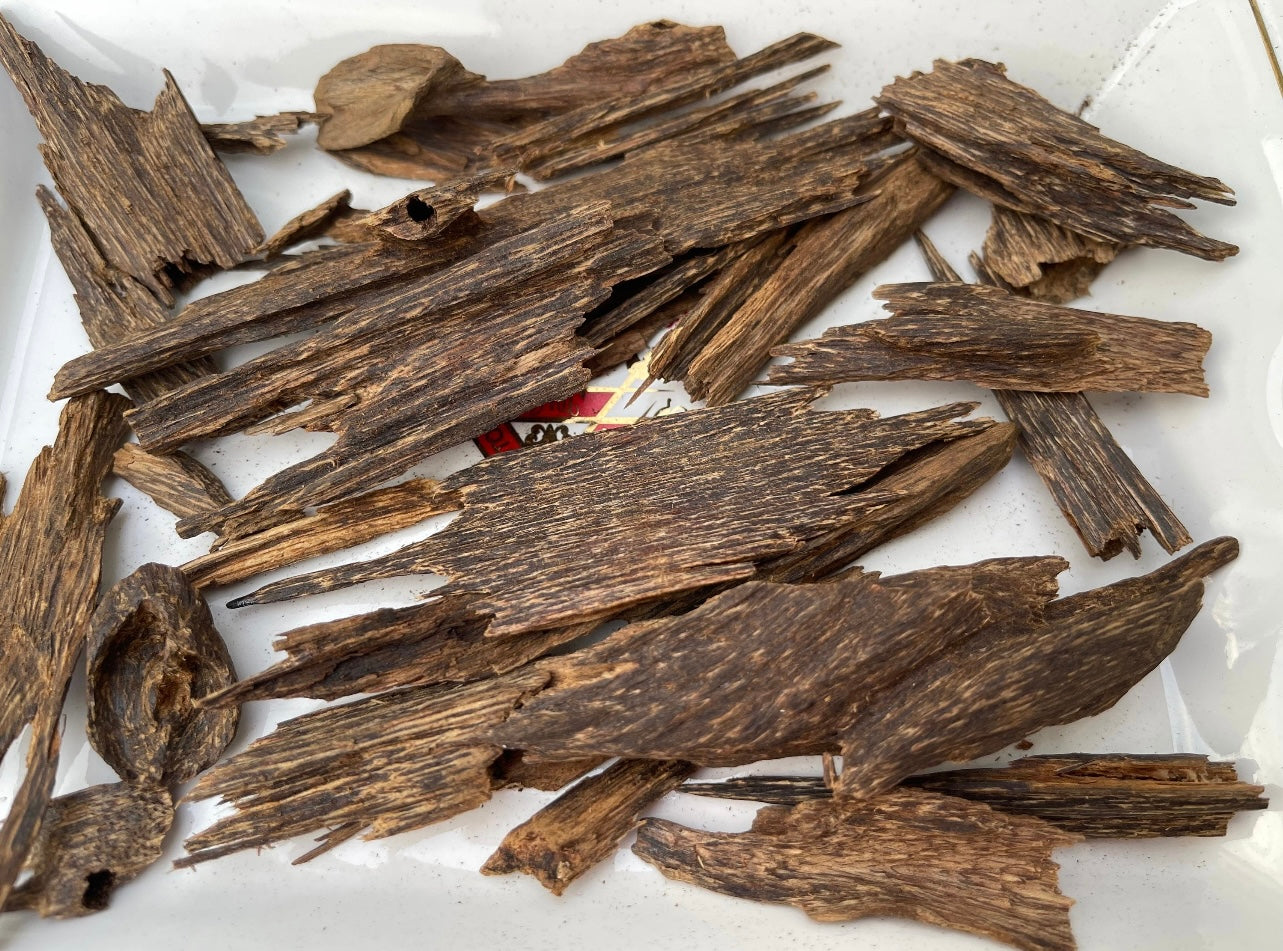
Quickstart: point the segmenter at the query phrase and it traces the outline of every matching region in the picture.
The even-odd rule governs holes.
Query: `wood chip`
[[[971,406],[960,404],[880,420],[869,410],[815,412],[807,408],[817,393],[789,391],[720,408],[674,415],[487,459],[441,482],[443,491],[460,493],[464,512],[436,535],[374,560],[313,572],[270,585],[232,604],[261,603],[325,591],[373,579],[432,572],[452,579],[439,593],[478,592],[477,610],[495,614],[487,636],[514,635],[611,617],[626,609],[684,591],[752,577],[755,562],[795,550],[809,539],[859,518],[888,501],[884,493],[848,492],[906,453],[934,442],[988,429],[987,421],[956,421]],[[639,569],[625,580],[593,569],[622,550],[633,551]],[[525,516],[515,524],[509,515],[519,503]],[[590,463],[595,476],[589,482],[579,477]]]
[[[1203,544],[1150,574],[1061,599],[1048,606],[1043,625],[1033,630],[1003,621],[950,648],[865,704],[849,724],[842,752],[844,767],[835,793],[840,796],[871,797],[885,791],[912,774],[947,761],[963,762],[1005,747],[1044,726],[1069,722],[1107,710],[1172,651],[1202,605],[1203,577],[1233,560],[1239,551],[1235,539],[1223,538]]]
[[[3,911],[34,910],[43,917],[68,918],[84,916],[106,909],[115,890],[133,879],[162,856],[164,839],[174,819],[174,804],[166,788],[152,784],[116,783],[89,787],[52,800],[30,857],[31,876],[10,894]]]
[[[692,361],[683,379],[692,397],[719,406],[739,396],[768,362],[770,350],[813,317],[868,270],[886,258],[944,202],[953,189],[923,167],[914,154],[908,154],[860,190],[868,202],[804,226],[792,242],[792,250]]]
[[[162,508],[182,518],[214,510],[231,503],[233,499],[220,480],[206,467],[193,457],[181,451],[165,455],[156,455],[148,452],[135,443],[126,443],[113,456],[112,473],[147,495]]]
[[[1189,532],[1113,437],[1083,393],[1038,393],[1015,390],[996,390],[995,395],[1007,416],[1021,429],[1020,446],[1091,555],[1108,560],[1125,549],[1140,557],[1139,532],[1147,528],[1170,554],[1192,542]],[[960,277],[923,234],[918,237],[936,281],[959,281]],[[973,261],[982,280],[994,285],[999,281],[977,257]]]
[[[1039,215],[1076,233],[1101,241],[1170,248],[1215,261],[1237,253],[1236,246],[1203,236],[1168,209],[1194,208],[1191,198],[1233,205],[1232,190],[1216,179],[1196,175],[1157,160],[1106,137],[1084,120],[1058,109],[1034,91],[1007,79],[1001,66],[974,59],[954,63],[938,59],[930,73],[914,73],[885,87],[875,101],[895,118],[897,129],[929,150],[922,156],[936,174],[995,203],[1014,210]]]
[[[684,615],[630,625],[596,644],[540,664],[550,675],[549,686],[494,730],[493,738],[503,746],[563,758],[609,755],[654,759],[679,758],[705,765],[739,765],[764,759],[838,751],[853,710],[938,652],[1004,617],[1025,630],[1037,623],[1045,603],[1056,596],[1056,574],[1068,566],[1059,558],[998,559],[960,568],[936,568],[885,579],[858,572],[823,584],[805,585],[748,582],[715,597]]]
[[[505,751],[495,762],[492,768],[492,781],[495,788],[529,788],[544,791],[557,791],[569,785],[606,762],[605,758],[593,757],[576,760],[546,760],[534,754],[528,754],[522,751]]]
[[[789,808],[769,807],[760,811],[749,833],[709,833],[686,828],[665,819],[644,820],[633,851],[668,877],[736,897],[795,905],[820,922],[836,922],[891,915],[989,937],[1028,951],[1070,951],[1075,947],[1067,912],[1073,901],[1060,894],[1052,851],[1080,840],[1034,818],[999,814],[981,804],[914,790],[899,790],[865,802],[816,801]]]
[[[771,355],[793,358],[791,363],[772,367],[768,380],[775,384],[832,385],[841,382],[902,379],[970,381],[986,387],[1060,393],[1086,390],[1175,392],[1207,397],[1208,391],[1201,362],[1211,344],[1211,334],[1194,324],[1077,310],[1019,297],[999,288],[961,283],[881,285],[872,292],[894,316],[829,329],[819,338],[774,348]]]
[[[275,731],[203,774],[187,798],[193,800],[220,797],[238,810],[186,840],[190,854],[175,864],[184,867],[247,848],[256,848],[327,827],[367,829],[365,838],[379,838],[431,824],[479,806],[491,796],[490,769],[501,749],[480,738],[481,733],[506,717],[518,702],[544,685],[546,674],[529,671],[455,688],[414,688],[324,709],[281,723]]]
[[[203,264],[232,268],[263,238],[262,231],[227,171],[214,154],[172,76],[165,72],[165,86],[150,113],[127,108],[107,87],[83,83],[50,61],[35,45],[18,35],[8,21],[0,17],[0,60],[19,89],[43,139],[42,155],[54,181],[111,268],[140,282],[166,305],[172,304],[175,277]]]
[[[571,883],[613,852],[636,826],[642,809],[678,786],[696,770],[691,763],[632,761],[617,762],[602,772],[586,778],[510,832],[480,870],[490,876],[520,872],[531,875],[555,894],[560,896]]]
[[[228,123],[202,123],[201,130],[206,140],[215,151],[226,153],[251,153],[259,155],[269,155],[285,147],[288,143],[285,136],[298,133],[304,125],[317,122],[320,117],[315,113],[300,111],[289,111],[266,116],[258,116],[251,120]]]
[[[1114,259],[1122,248],[1117,243],[1101,241],[1080,235],[1044,218],[995,205],[990,226],[984,239],[983,254],[987,267],[1010,286],[1026,292],[1035,299],[1064,303],[1087,294],[1091,283],[1104,267]]]
[[[126,782],[159,784],[168,787],[186,782],[214,763],[234,737],[239,719],[239,708],[204,709],[196,707],[193,700],[235,682],[236,677],[228,651],[214,624],[207,605],[178,569],[147,563],[107,592],[90,621],[88,680],[88,736],[95,750]]]
[[[903,785],[982,802],[998,811],[1032,815],[1065,830],[1091,838],[1136,838],[1162,836],[1222,836],[1237,811],[1265,809],[1269,801],[1259,797],[1265,788],[1239,781],[1233,762],[1209,762],[1205,755],[1066,754],[1020,758],[1003,767],[949,770],[908,778]],[[684,784],[679,790],[692,794],[786,805],[832,796],[822,777],[748,776],[717,782]]]
[[[349,189],[344,189],[309,209],[302,212],[284,224],[279,230],[253,249],[253,253],[268,258],[274,258],[293,245],[322,235],[338,220],[342,219],[352,211],[350,203],[351,195]]]

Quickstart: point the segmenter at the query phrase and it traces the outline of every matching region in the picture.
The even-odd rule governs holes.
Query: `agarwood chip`
[[[788,808],[770,807],[760,810],[750,832],[710,833],[686,828],[665,819],[646,819],[632,851],[670,878],[741,898],[794,905],[821,922],[850,921],[865,917],[892,915],[989,937],[1028,951],[1071,951],[1075,947],[1068,914],[1072,901],[1060,893],[1051,851],[1081,840],[1034,818],[999,814],[984,805],[916,790],[897,790],[864,802],[815,801]]]
[[[229,123],[202,123],[201,130],[206,140],[215,151],[226,153],[251,153],[261,155],[271,154],[285,147],[287,143],[285,135],[297,133],[304,125],[318,121],[320,117],[315,113],[300,111],[288,111],[266,116],[258,116],[253,119]]]
[[[792,358],[792,363],[771,367],[769,382],[779,384],[831,385],[841,382],[897,379],[966,380],[991,388],[1060,393],[1086,390],[1175,392],[1207,397],[1202,360],[1211,344],[1211,333],[1193,324],[1078,310],[1022,298],[996,287],[958,283],[880,285],[872,292],[894,316],[829,329],[819,338],[773,348],[772,355]]]
[[[352,212],[350,203],[351,193],[346,188],[293,217],[272,235],[255,248],[252,253],[269,258],[277,257],[288,247],[323,234],[336,222]]]
[[[1207,756],[1191,754],[1062,754],[1021,758],[999,768],[976,768],[940,771],[907,778],[902,785],[985,803],[998,811],[1035,816],[1064,830],[1092,838],[1134,838],[1164,836],[1222,836],[1237,811],[1265,809],[1269,801],[1259,797],[1265,788],[1239,781],[1233,762],[1209,762]],[[706,796],[751,800],[784,806],[831,797],[832,792],[822,777],[748,776],[717,782],[684,784],[679,791]]]
[[[544,791],[557,791],[574,782],[606,762],[605,758],[589,757],[578,760],[547,760],[524,751],[504,751],[492,766],[492,783],[495,788],[529,788]]]
[[[1201,607],[1204,577],[1237,557],[1239,544],[1232,538],[1221,538],[1201,545],[1152,573],[1067,597],[1048,605],[1043,623],[1033,628],[1000,621],[974,637],[950,647],[865,704],[844,729],[843,768],[835,793],[840,796],[873,797],[918,771],[949,761],[963,762],[1005,747],[1042,727],[1076,720],[1108,709],[1173,650]]]
[[[173,786],[187,781],[215,762],[234,737],[239,718],[239,707],[199,708],[192,701],[236,681],[231,659],[204,601],[178,569],[147,563],[108,591],[90,621],[88,680],[88,736],[94,748],[123,780]]]
[[[1193,207],[1188,198],[1233,205],[1232,190],[1214,178],[1199,176],[1167,164],[1101,135],[1098,129],[1074,115],[1058,109],[1034,91],[1006,79],[1002,67],[975,58],[956,63],[937,59],[931,72],[900,78],[883,89],[875,101],[895,118],[897,130],[931,150],[922,156],[934,173],[999,205],[1044,217],[1076,233],[1101,241],[1166,247],[1216,261],[1238,252],[1235,246],[1202,235],[1168,209]]]
[[[32,875],[14,890],[4,904],[3,911],[34,910],[43,917],[68,918],[84,916],[106,909],[115,890],[133,879],[163,855],[163,843],[174,818],[174,805],[168,791],[160,785],[118,783],[90,787],[51,800],[29,860]]]
[[[213,510],[231,503],[233,499],[220,480],[206,467],[193,457],[181,451],[165,455],[157,455],[148,452],[135,443],[126,443],[113,456],[112,473],[147,495],[161,507],[182,518]]]
[[[1063,304],[1087,293],[1091,282],[1119,253],[1121,246],[1080,235],[1044,218],[994,205],[991,223],[984,239],[983,256],[989,270],[1013,288],[1024,291],[1036,299]]]
[[[586,778],[510,832],[480,870],[491,875],[521,872],[531,875],[556,895],[561,895],[572,882],[613,852],[634,828],[643,809],[679,785],[696,770],[689,762],[619,761],[598,774]]]
[[[549,674],[549,685],[490,734],[502,746],[565,758],[607,754],[652,759],[679,758],[705,765],[739,765],[764,759],[838,751],[849,721],[870,699],[937,654],[999,621],[1024,630],[1037,627],[1045,604],[1057,594],[1056,575],[1068,566],[1061,558],[998,559],[958,568],[935,568],[884,579],[860,572],[808,586],[749,581],[717,596],[686,614],[629,625],[601,642],[538,665]]]

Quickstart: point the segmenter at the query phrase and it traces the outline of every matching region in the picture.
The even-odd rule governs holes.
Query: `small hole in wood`
[[[411,196],[406,203],[406,210],[411,220],[421,223],[428,221],[436,214],[432,207],[416,196]]]
[[[86,875],[86,887],[82,897],[82,905],[86,908],[92,910],[102,910],[108,907],[110,896],[114,889],[116,876],[110,869],[103,869]]]

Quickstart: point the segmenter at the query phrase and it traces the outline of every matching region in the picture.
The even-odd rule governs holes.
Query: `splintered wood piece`
[[[231,503],[233,499],[221,481],[206,467],[188,454],[180,451],[167,455],[156,455],[148,452],[135,443],[125,443],[113,456],[112,473],[147,495],[161,507],[181,518],[216,509]]]
[[[493,730],[493,739],[507,748],[533,751],[550,758],[608,755],[654,759],[685,759],[708,766],[738,765],[765,759],[838,751],[850,716],[874,695],[938,653],[1001,619],[1025,630],[1035,625],[1057,590],[1055,575],[1068,566],[1061,558],[998,559],[965,567],[929,569],[886,579],[860,572],[813,586],[750,581],[710,599],[687,614],[629,625],[597,644],[540,663],[550,676],[548,687]]]
[[[595,377],[601,375],[616,366],[627,363],[647,350],[654,335],[664,328],[671,326],[699,304],[701,297],[697,290],[689,290],[655,309],[635,323],[630,328],[606,341],[585,365]]]
[[[882,261],[914,232],[952,194],[953,188],[926,170],[913,152],[897,160],[889,169],[863,186],[860,193],[869,201],[803,227],[793,241],[789,254],[694,358],[683,380],[693,398],[719,406],[739,396],[768,361],[770,349],[815,315],[870,268]]]
[[[220,160],[213,153],[173,77],[165,71],[165,85],[150,113],[127,108],[107,87],[84,83],[60,68],[0,16],[0,60],[21,93],[43,139],[42,156],[54,181],[111,268],[140,282],[167,306],[173,303],[173,278],[201,265],[234,266],[263,238],[261,228]]]
[[[1021,429],[1020,446],[1092,556],[1108,560],[1127,548],[1136,558],[1140,556],[1139,532],[1146,527],[1170,554],[1193,541],[1178,518],[1118,444],[1083,393],[1039,393],[997,389],[995,395],[1009,419]],[[936,281],[957,282],[961,278],[923,233],[917,238]],[[996,286],[1002,281],[991,274],[982,260],[973,255],[972,263],[981,279]]]
[[[591,757],[578,760],[548,760],[520,751],[505,751],[495,762],[492,768],[492,782],[495,788],[529,788],[544,791],[559,791],[603,764],[607,758]]]
[[[697,768],[686,762],[619,761],[600,773],[584,779],[525,822],[511,830],[480,870],[485,874],[494,875],[522,872],[531,875],[556,895],[561,895],[573,881],[614,852],[624,838],[636,827],[641,812],[653,802],[680,785]]]
[[[227,648],[214,625],[208,606],[178,569],[148,563],[114,586],[104,597],[90,621],[88,680],[88,736],[95,750],[126,782],[171,786],[186,782],[215,762],[234,737],[239,719],[239,707],[208,709],[195,706],[195,699],[234,683],[236,677]]]
[[[648,368],[652,377],[667,380],[684,379],[693,360],[702,351],[753,292],[774,272],[779,260],[791,247],[789,230],[783,229],[767,234],[748,243],[734,259],[717,273],[704,287],[698,300],[650,352]]]
[[[1007,79],[1001,66],[970,58],[958,63],[936,60],[932,71],[900,78],[883,89],[875,101],[896,119],[897,130],[931,150],[923,156],[934,172],[998,205],[1041,216],[1079,234],[1102,241],[1163,247],[1218,261],[1238,252],[1235,246],[1202,235],[1168,209],[1194,207],[1191,198],[1233,205],[1232,190],[1216,179],[1199,176],[1167,164],[1101,135],[1097,128],[1071,114],[1058,109],[1034,91]]]
[[[42,185],[37,187],[37,196],[49,224],[52,244],[74,289],[74,296],[86,334],[94,347],[107,347],[166,324],[172,317],[142,282],[110,266],[78,216],[59,201],[52,191]],[[198,358],[188,363],[172,365],[121,381],[130,395],[139,400],[149,400],[215,370],[215,364],[209,358]]]
[[[506,168],[458,179],[436,186],[415,191],[380,209],[348,220],[343,224],[343,236],[347,241],[364,234],[366,240],[416,242],[438,237],[463,216],[470,214],[483,191],[507,188],[512,184],[516,169]]]
[[[930,443],[988,429],[988,421],[957,420],[972,404],[958,404],[881,420],[869,410],[818,412],[808,409],[815,392],[788,391],[711,410],[694,411],[640,422],[625,429],[606,430],[490,458],[441,482],[443,490],[460,492],[464,512],[435,535],[383,557],[306,574],[267,586],[233,605],[260,603],[329,590],[369,580],[427,572],[443,574],[452,582],[439,592],[476,591],[480,596],[475,608],[495,615],[487,636],[515,635],[614,616],[627,609],[680,592],[753,577],[754,563],[795,550],[810,538],[856,520],[889,500],[884,493],[850,491],[905,454]],[[628,550],[638,569],[625,579],[591,569]],[[517,505],[525,515],[518,521],[510,518]]]
[[[258,574],[314,557],[351,547],[416,524],[432,516],[457,509],[462,504],[455,493],[443,493],[435,479],[413,479],[395,485],[373,490],[320,508],[313,515],[302,515],[248,536],[231,541],[183,565],[183,572],[197,588],[232,584]]]
[[[507,673],[561,645],[589,633],[594,625],[575,625],[534,633],[527,637],[496,639],[484,636],[491,618],[472,609],[474,598],[466,595],[449,595],[423,605],[381,610],[294,629],[278,637],[273,647],[288,653],[289,659],[204,698],[204,705],[232,706],[246,701],[292,696],[334,699],[358,693],[372,693],[400,687],[471,682]]]
[[[686,828],[668,820],[647,819],[641,825],[633,852],[671,878],[732,896],[795,905],[820,922],[836,922],[891,915],[989,937],[1028,951],[1072,951],[1075,947],[1067,911],[1074,902],[1060,893],[1052,850],[1077,843],[1081,839],[1031,817],[998,814],[984,805],[916,790],[898,790],[865,802],[815,801],[789,808],[769,807],[759,811],[750,832],[712,833]]]
[[[1165,836],[1223,836],[1232,817],[1239,811],[1265,809],[1269,800],[1259,798],[1265,787],[1240,782],[1232,762],[1209,762],[1206,756],[1191,754],[1149,755],[1107,754],[1068,754],[1021,758],[1003,767],[950,770],[909,777],[902,785],[985,803],[998,811],[1033,815],[1064,830],[1092,838],[1135,838]],[[717,782],[684,784],[679,791],[699,795],[789,805],[833,795],[822,777],[748,776]]]
[[[60,706],[65,680],[86,639],[86,624],[94,608],[100,579],[103,544],[107,527],[120,503],[101,497],[99,487],[110,470],[112,455],[128,433],[121,414],[128,401],[122,397],[99,392],[69,401],[61,413],[58,434],[53,446],[44,448],[32,463],[21,492],[0,533],[0,589],[6,593],[0,601],[0,653],[5,658],[6,672],[0,687],[0,754],[7,751],[21,730],[43,706]]]
[[[1036,393],[1002,390],[994,392],[1004,412],[1021,430],[1020,446],[1091,555],[1107,560],[1126,549],[1138,558],[1140,554],[1139,533],[1146,528],[1166,551],[1172,553],[1193,542],[1188,530],[1110,433],[1084,393]]]
[[[1040,728],[1098,714],[1111,706],[1173,650],[1201,607],[1204,577],[1237,557],[1238,543],[1230,537],[1204,543],[1152,573],[1065,598],[1048,605],[1043,624],[1032,627],[1000,621],[969,640],[955,644],[864,704],[844,730],[843,769],[835,793],[840,796],[871,797],[887,790],[914,773],[946,761],[963,762],[1008,746]]]
[[[300,111],[288,111],[266,116],[258,116],[253,119],[230,123],[206,123],[201,125],[201,130],[206,140],[215,151],[226,153],[251,153],[259,155],[269,155],[285,147],[287,143],[285,136],[298,133],[304,125],[317,122],[320,117],[315,113]]]
[[[1078,234],[1044,218],[995,205],[983,246],[983,256],[989,270],[1010,286],[1027,293],[1034,298],[1055,303],[1065,303],[1086,294],[1092,281],[1117,255],[1122,248],[1116,243],[1101,241]]]
[[[411,688],[317,711],[279,724],[276,730],[203,774],[187,798],[193,800],[219,797],[238,810],[187,840],[188,855],[175,863],[182,867],[322,829],[358,824],[369,840],[418,828],[475,808],[491,797],[490,767],[501,751],[480,735],[507,716],[517,703],[543,686],[547,676],[537,671],[526,671],[455,688]]]
[[[287,248],[325,233],[338,220],[352,212],[350,203],[351,193],[346,188],[308,209],[288,221],[276,232],[255,248],[251,253],[269,258],[277,257]]]
[[[195,301],[167,326],[71,361],[56,375],[53,398],[62,398],[233,346],[324,326],[342,317],[382,310],[392,314],[438,312],[448,304],[430,293],[434,287],[450,288],[455,300],[486,287],[486,275],[475,267],[498,247],[500,264],[516,268],[518,243],[530,236],[536,249],[547,232],[574,226],[573,216],[607,201],[613,218],[634,233],[650,222],[671,254],[720,247],[859,202],[858,185],[866,175],[865,159],[882,145],[867,123],[840,119],[772,141],[668,143],[648,149],[605,171],[527,194],[512,195],[475,213],[480,224],[463,215],[459,232],[408,248],[398,241],[355,246],[270,272],[258,281]],[[665,258],[640,271],[620,265],[623,278],[641,276],[668,263]]]
[[[23,779],[11,802],[0,833],[0,910],[4,910],[12,895],[12,890],[28,861],[52,800],[60,752],[61,736],[58,725],[71,670],[68,664],[63,689],[52,702],[38,710],[32,725],[31,743],[27,754]]]
[[[115,783],[89,787],[51,800],[29,859],[32,875],[12,892],[2,906],[4,911],[34,910],[43,917],[68,918],[84,916],[106,909],[115,890],[133,879],[162,856],[164,839],[174,819],[174,804],[167,789],[154,784]]]
[[[573,149],[585,139],[664,110],[690,104],[727,90],[740,83],[775,69],[791,65],[835,48],[835,43],[812,34],[799,33],[742,58],[706,67],[667,74],[645,91],[617,93],[610,99],[600,99],[529,125],[492,144],[492,153],[502,164],[514,159],[522,168],[536,166]]]
[[[1019,297],[997,287],[959,283],[881,285],[872,292],[894,316],[829,329],[819,338],[773,348],[772,355],[793,358],[791,363],[772,367],[768,379],[773,384],[833,385],[840,382],[901,379],[966,380],[986,387],[1062,393],[1086,390],[1176,392],[1205,397],[1209,394],[1201,365],[1213,335],[1194,324],[1083,311]]]

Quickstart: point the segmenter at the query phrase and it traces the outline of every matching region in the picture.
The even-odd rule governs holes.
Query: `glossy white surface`
[[[841,41],[820,91],[858,110],[890,78],[944,57],[977,56],[1005,61],[1012,75],[1070,110],[1093,96],[1088,114],[1107,134],[1236,187],[1239,206],[1202,208],[1190,217],[1199,227],[1243,246],[1242,254],[1219,266],[1156,250],[1129,252],[1107,270],[1086,307],[1201,323],[1216,335],[1207,365],[1212,399],[1149,395],[1098,397],[1100,413],[1199,540],[1230,532],[1243,540],[1242,559],[1211,581],[1204,611],[1169,661],[1102,717],[1034,735],[1035,751],[1203,752],[1238,760],[1244,776],[1283,794],[1283,668],[1278,651],[1283,599],[1277,568],[1283,549],[1283,326],[1278,261],[1283,242],[1283,104],[1247,0],[911,3],[892,0],[771,6],[728,2],[487,3],[255,4],[234,0],[201,10],[155,0],[6,3],[5,14],[61,63],[85,79],[111,84],[131,105],[145,106],[159,87],[161,66],[171,68],[201,119],[214,121],[309,106],[314,79],[337,60],[381,41],[440,43],[475,70],[496,77],[524,75],[553,65],[586,43],[660,15],[693,23],[723,22],[736,51],[747,52],[801,28]],[[435,827],[376,843],[351,842],[302,868],[288,866],[300,842],[175,873],[161,864],[118,893],[109,912],[75,922],[44,922],[27,915],[0,917],[0,947],[15,949],[456,947],[461,948],[981,948],[979,939],[893,920],[819,926],[792,909],[739,902],[668,882],[625,850],[556,899],[526,877],[486,878],[474,872],[508,829],[550,796],[505,791],[483,809]],[[1057,853],[1079,943],[1084,949],[1276,947],[1283,930],[1283,819],[1273,810],[1236,818],[1227,839],[1087,844]],[[45,174],[37,159],[35,132],[13,88],[0,80],[0,467],[10,476],[9,504],[31,457],[55,432],[57,407],[43,399],[56,367],[88,346],[31,192]],[[1024,461],[1017,460],[959,510],[868,557],[868,566],[893,571],[1005,554],[1056,552],[1071,559],[1062,589],[1073,591],[1148,570],[1165,559],[1147,539],[1142,561],[1091,562]],[[268,231],[345,184],[366,207],[392,200],[411,186],[355,173],[314,150],[307,136],[273,158],[234,158],[229,164]],[[215,613],[242,673],[271,663],[270,638],[291,626],[412,599],[432,583],[419,579],[353,589],[297,603]],[[177,563],[202,551],[203,542],[176,539],[171,518],[122,483],[111,485],[126,502],[111,534],[108,572],[113,581],[149,559]],[[198,451],[239,493],[323,439],[232,438]],[[916,250],[907,246],[853,288],[799,337],[877,313],[868,291],[878,282],[926,278]],[[990,399],[964,385],[872,384],[844,387],[828,401],[896,411],[956,398]],[[987,216],[980,203],[959,196],[927,229],[956,263],[979,242]],[[113,778],[83,740],[83,706],[70,704],[59,792]],[[658,813],[708,828],[746,828],[752,806],[670,796]],[[316,703],[296,700],[247,708],[238,745]],[[168,852],[214,814],[203,804],[182,809]],[[469,445],[425,463],[424,473],[467,465],[477,457]],[[0,769],[0,809],[6,809],[20,771],[12,754]]]

